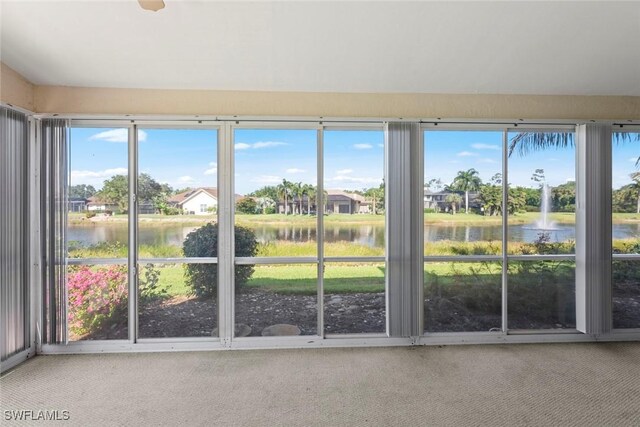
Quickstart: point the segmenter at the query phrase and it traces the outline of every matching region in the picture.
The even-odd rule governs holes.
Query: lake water
[[[479,241],[500,241],[502,237],[501,225],[425,225],[424,230],[425,241],[453,240],[470,242]],[[351,242],[372,247],[384,247],[384,227],[373,225],[350,225],[346,226],[325,225],[325,242]],[[97,224],[93,226],[69,226],[68,240],[78,242],[86,246],[105,241],[113,242],[117,241],[126,242],[128,233],[126,224],[113,224],[103,225]],[[258,240],[262,243],[281,241],[291,241],[304,242],[317,240],[315,227],[287,225],[262,225],[254,229]],[[172,245],[181,246],[187,235],[198,227],[194,226],[168,225],[163,227],[155,226],[141,226],[139,230],[139,243],[146,245]],[[508,229],[509,241],[531,242],[537,239],[540,230],[533,229],[531,225],[511,225]],[[640,238],[640,224],[613,224],[613,239]],[[575,227],[571,224],[559,224],[557,230],[548,231],[551,241],[563,241],[575,239]]]

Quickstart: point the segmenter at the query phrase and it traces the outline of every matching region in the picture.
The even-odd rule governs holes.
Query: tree
[[[291,194],[291,183],[285,179],[283,179],[282,183],[277,186],[278,194],[278,199],[284,201],[284,212],[287,216],[289,208],[288,203],[288,198]]]
[[[636,213],[640,213],[640,172],[635,172],[631,174],[630,173],[630,177],[634,182],[635,183],[631,184],[633,189],[637,191],[637,194]]]
[[[80,198],[87,199],[93,196],[97,193],[96,189],[92,185],[80,184],[78,185],[70,186],[68,190],[68,198]]]
[[[119,210],[122,212],[128,212],[128,177],[125,175],[116,175],[105,181],[104,182],[103,187],[97,194],[98,198],[107,203],[117,205]]]
[[[563,212],[571,212],[575,211],[576,195],[575,181],[571,181],[560,185],[551,189],[551,197],[554,211]]]
[[[256,190],[248,195],[251,196],[261,198],[269,198],[275,202],[279,199],[278,190],[277,186],[264,186],[257,190]]]
[[[303,210],[303,197],[305,193],[304,185],[300,182],[296,183],[291,183],[291,192],[293,199],[294,208],[293,209],[295,215],[295,198],[299,199],[298,200],[298,206],[299,212],[302,216]]]
[[[435,178],[428,181],[428,182],[424,184],[425,185],[423,186],[432,191],[437,192],[441,191],[443,187],[443,184],[440,178]]]
[[[537,183],[544,183],[546,180],[544,173],[544,169],[535,169],[534,173],[532,175],[531,180]]]
[[[372,213],[376,216],[378,209],[378,204],[382,198],[384,201],[384,187],[382,184],[379,188],[374,187],[366,189],[365,188],[364,195],[367,199],[368,198],[372,205]]]
[[[311,216],[311,211],[312,201],[316,198],[317,192],[317,188],[314,186],[309,184],[305,184],[304,187],[304,192],[307,196],[307,214]]]
[[[521,132],[512,137],[509,143],[509,158],[514,152],[518,152],[520,156],[526,156],[529,152],[540,151],[550,148],[562,148],[574,146],[574,132]],[[623,132],[613,132],[613,139],[617,142],[640,141],[640,133],[634,134]],[[640,156],[636,162],[636,166],[640,165]]]
[[[454,179],[450,187],[451,188],[458,191],[463,191],[465,194],[465,211],[468,215],[469,211],[469,191],[478,191],[482,183],[478,171],[473,168],[466,171],[459,171],[457,175]]]
[[[633,212],[637,210],[637,205],[638,189],[636,188],[636,184],[628,184],[616,190],[613,190],[612,201],[612,208],[613,212],[622,213],[629,213]]]
[[[244,197],[236,202],[236,211],[245,214],[253,214],[257,213],[258,209],[257,202],[251,197]]]
[[[445,201],[446,203],[450,204],[452,210],[452,214],[456,214],[456,209],[462,202],[462,197],[458,194],[453,193],[446,196]]]
[[[479,197],[482,204],[483,209],[486,216],[497,215],[502,215],[502,190],[501,186],[497,185],[484,184],[486,185],[481,186],[480,191]]]

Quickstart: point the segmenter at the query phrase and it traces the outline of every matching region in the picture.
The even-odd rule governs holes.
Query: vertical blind
[[[30,347],[30,319],[29,268],[29,217],[28,134],[28,121],[26,115],[8,108],[0,107],[0,335],[0,360],[4,360]]]
[[[66,267],[66,246],[65,242],[67,191],[67,140],[68,125],[66,120],[58,119],[42,119],[41,126],[42,156],[41,162],[42,196],[41,205],[43,209],[41,228],[45,230],[43,242],[44,265],[42,282],[43,288],[43,316],[42,343],[61,343],[66,342],[66,295],[65,287]]]

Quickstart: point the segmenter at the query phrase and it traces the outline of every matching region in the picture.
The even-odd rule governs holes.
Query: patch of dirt
[[[217,301],[178,296],[167,299],[154,301],[141,306],[139,320],[139,333],[141,338],[192,337],[202,337],[211,336],[218,323]],[[316,335],[317,313],[316,296],[286,295],[258,290],[253,290],[236,295],[235,321],[252,327],[250,336],[260,336],[264,328],[277,324],[292,324],[299,327],[302,335]],[[383,293],[325,295],[325,332],[329,334],[356,333],[385,333],[385,297]],[[433,299],[425,301],[425,326],[429,332],[486,331],[501,327],[501,314],[497,313],[470,311],[450,301]],[[640,293],[614,298],[615,328],[636,328],[640,326]],[[575,325],[533,320],[522,316],[510,316],[510,327],[517,329],[548,329],[571,328]],[[87,336],[82,339],[127,339],[127,326],[125,322]]]

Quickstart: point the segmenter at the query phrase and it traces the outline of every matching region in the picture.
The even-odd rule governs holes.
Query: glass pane
[[[147,264],[141,267],[139,274],[139,334],[141,338],[218,336],[217,322],[218,310],[217,306],[218,274],[217,264]]]
[[[236,231],[245,230],[246,237],[255,238],[260,244],[254,253],[251,248],[236,244],[236,256],[313,256],[317,255],[316,228],[317,130],[275,130],[237,129],[234,134],[235,146],[235,176],[236,210],[235,219]]]
[[[425,332],[444,332],[501,331],[501,274],[502,268],[500,262],[426,262],[424,269],[425,319]]]
[[[386,333],[385,263],[325,263],[324,284],[324,314],[325,332],[329,334],[336,333]]]
[[[67,238],[70,258],[122,258],[127,256],[128,248],[128,129],[88,128],[71,128],[69,146],[69,174],[70,182],[68,190],[69,203],[68,210]]]
[[[575,298],[575,261],[510,261],[508,269],[508,329],[574,329],[576,313]]]
[[[218,199],[217,176],[217,129],[139,129],[139,165],[138,188],[139,230],[138,229],[139,256],[143,258],[208,257],[217,256],[217,213]],[[209,237],[208,245],[193,245],[194,241],[203,233]],[[211,225],[202,229],[207,224]]]
[[[558,254],[575,253],[575,202],[576,198],[575,173],[575,149],[573,143],[573,133],[535,132],[510,132],[508,136],[510,154],[508,160],[509,194],[509,246],[508,250],[510,254]]]
[[[324,256],[384,256],[385,217],[384,207],[385,201],[384,178],[384,133],[380,131],[324,131],[324,172],[325,210],[326,214],[324,222],[325,233]],[[359,159],[354,163],[353,158]]]
[[[612,246],[613,254],[640,254],[640,164],[639,160],[640,152],[640,133],[614,132],[612,144],[612,188],[612,235],[613,239]],[[613,328],[640,328],[640,261],[613,261],[612,269],[613,293]]]
[[[315,335],[317,328],[317,264],[297,264],[293,265],[274,265],[236,266],[236,311],[236,336],[273,336],[296,335]],[[249,277],[245,285],[238,286],[238,271],[240,267],[247,268],[242,274]]]
[[[424,225],[425,255],[499,254],[501,250],[502,228],[502,155],[503,133],[492,131],[425,131],[424,136]]]
[[[68,332],[70,341],[124,339],[128,339],[128,278],[126,265],[82,265],[82,266],[67,266],[66,282],[68,298]]]
[[[640,261],[614,261],[612,266],[613,278],[613,328],[640,328]]]

